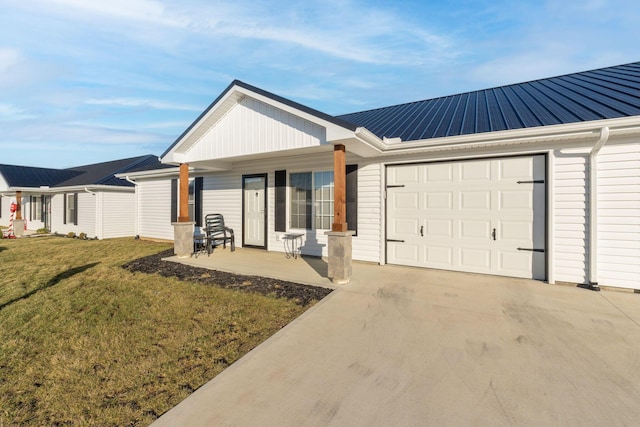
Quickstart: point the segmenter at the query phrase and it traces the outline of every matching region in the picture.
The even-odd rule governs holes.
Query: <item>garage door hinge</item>
[[[530,180],[528,181],[517,181],[518,184],[524,184],[529,183],[538,184],[542,184],[546,182],[543,180]]]
[[[526,248],[517,248],[517,250],[522,251],[528,251],[539,252],[544,253],[545,251],[544,249]]]
[[[405,185],[387,185],[386,188],[400,188],[405,187]]]
[[[406,241],[404,240],[390,239],[386,239],[387,242],[396,242],[403,243]]]

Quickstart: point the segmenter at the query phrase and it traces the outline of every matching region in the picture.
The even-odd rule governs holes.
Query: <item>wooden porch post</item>
[[[345,147],[344,145],[339,144],[334,146],[334,221],[332,225],[332,231],[337,232],[346,232],[348,228],[346,221],[346,170]]]
[[[18,220],[22,220],[22,210],[21,212],[22,204],[21,206],[22,192],[20,191],[16,191],[16,204],[17,206],[16,211],[16,215],[15,219]]]
[[[178,222],[189,222],[188,202],[189,192],[189,167],[188,163],[180,163],[179,186],[179,209]]]

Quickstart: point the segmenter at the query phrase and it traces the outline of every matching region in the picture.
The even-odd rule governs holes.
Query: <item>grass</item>
[[[0,426],[19,425],[147,425],[254,347],[306,310],[291,301],[180,281],[176,279],[126,271],[119,266],[130,260],[162,251],[169,247],[165,244],[123,239],[92,241],[54,237],[0,240]]]

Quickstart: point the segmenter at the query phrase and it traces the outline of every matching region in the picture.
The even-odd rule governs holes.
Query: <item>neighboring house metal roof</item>
[[[6,182],[9,187],[38,187],[47,186],[51,187],[62,182],[76,177],[83,172],[72,170],[65,170],[24,166],[0,164],[0,171]]]
[[[134,185],[122,179],[116,178],[114,174],[124,173],[151,166],[159,167],[160,163],[158,157],[150,155],[143,156],[81,166],[65,169],[67,170],[80,172],[81,174],[56,185],[56,187],[61,187],[85,185],[101,185],[124,186],[132,186]]]
[[[336,118],[364,127],[379,137],[400,138],[404,141],[416,140],[553,125],[640,115],[640,62],[628,64],[521,83],[365,111],[341,115]]]
[[[120,186],[134,186],[125,180],[116,178],[115,174],[148,169],[155,169],[164,167],[159,161],[158,156],[146,155],[137,157],[75,167],[64,169],[56,169],[9,165],[0,165],[0,171],[9,187],[36,188],[46,186],[54,188],[59,187],[100,185]]]

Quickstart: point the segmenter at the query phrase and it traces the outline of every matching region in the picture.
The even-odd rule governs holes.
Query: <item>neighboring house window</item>
[[[42,221],[42,198],[39,196],[30,196],[30,221]]]
[[[332,170],[315,172],[290,173],[290,227],[301,229],[330,229],[333,221],[334,179]]]
[[[71,224],[78,225],[78,193],[70,193],[68,194],[64,194],[63,223],[66,224]]]

